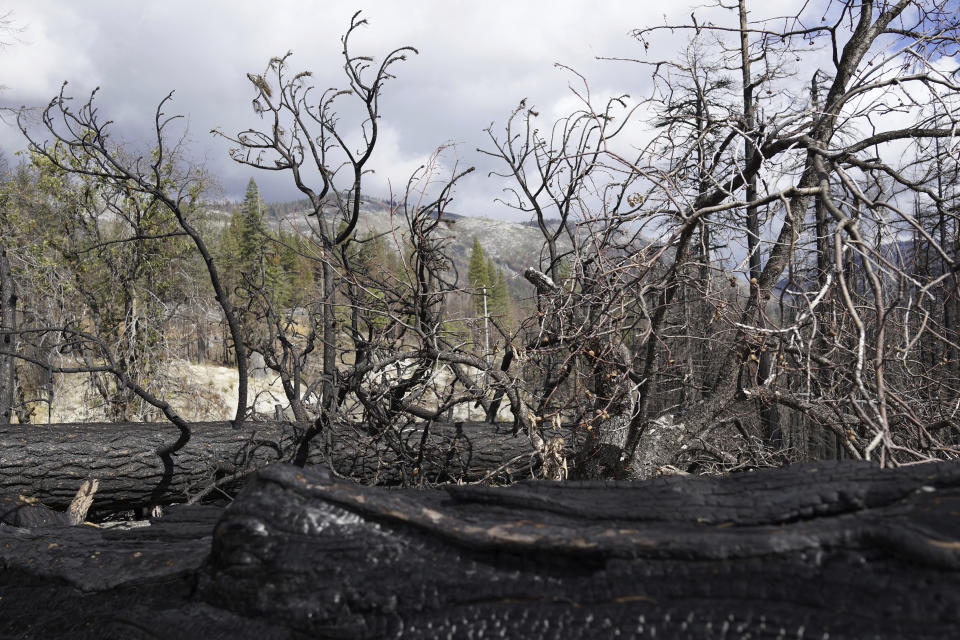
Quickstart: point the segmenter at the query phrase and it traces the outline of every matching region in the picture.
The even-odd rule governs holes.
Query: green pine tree
[[[485,284],[488,290],[487,292],[488,296],[491,295],[491,289],[494,285],[496,281],[498,268],[497,268],[491,257],[487,256],[486,263],[486,272],[487,278]]]
[[[503,319],[508,319],[512,312],[512,303],[504,275],[502,269],[497,268],[496,271],[496,277],[491,287],[490,308],[491,315]]]
[[[309,259],[303,256],[306,250],[303,240],[296,234],[288,232],[280,231],[279,236],[280,243],[276,247],[281,263],[288,294],[287,303],[293,305],[301,305],[312,297],[312,289],[314,281],[312,268]]]
[[[572,274],[572,264],[570,258],[564,258],[559,263],[557,271],[557,285],[563,286],[566,280],[570,278]]]
[[[271,242],[268,237],[264,220],[265,206],[260,197],[256,182],[251,177],[242,204],[234,213],[221,241],[220,250],[227,273],[225,278],[231,287],[251,286],[255,288],[262,287],[271,302],[278,311],[290,305],[302,302],[312,282],[312,273],[305,260],[289,247],[300,244],[292,234],[279,234],[280,243]]]
[[[241,264],[244,265],[244,270],[248,270],[263,255],[264,237],[263,219],[262,212],[263,208],[256,182],[251,178],[248,184],[247,190],[239,212],[239,255]]]
[[[488,263],[481,245],[478,239],[474,238],[470,262],[468,270],[468,286],[474,290],[474,311],[480,317],[484,311],[484,296],[489,294],[488,288],[490,283],[488,271]]]

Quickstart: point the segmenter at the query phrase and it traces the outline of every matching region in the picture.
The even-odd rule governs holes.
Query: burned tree
[[[156,243],[187,236],[203,263],[213,292],[232,334],[240,379],[234,428],[242,426],[246,405],[246,356],[240,326],[207,245],[197,228],[197,206],[202,190],[202,174],[181,162],[178,142],[171,139],[171,127],[177,118],[163,114],[172,94],[159,103],[153,122],[154,146],[150,152],[139,156],[111,139],[110,124],[98,115],[94,92],[86,103],[75,110],[64,88],[40,113],[40,134],[33,128],[29,111],[18,113],[19,125],[38,164],[57,180],[62,180],[70,197],[65,206],[74,208],[65,219],[83,233],[61,238],[66,260],[78,267],[91,251],[113,269],[73,269],[71,286],[80,293],[87,308],[79,315],[51,323],[44,321],[19,331],[20,336],[54,337],[54,349],[73,352],[75,362],[55,364],[46,359],[35,358],[22,351],[4,352],[51,373],[88,373],[120,415],[126,415],[128,401],[138,399],[159,411],[180,433],[153,452],[163,469],[159,483],[154,488],[150,503],[158,505],[177,472],[173,455],[191,440],[190,423],[173,408],[164,389],[156,385],[142,366],[144,361],[159,354],[144,344],[140,330],[148,327],[150,317],[138,311],[135,287],[119,297],[122,301],[119,316],[109,316],[117,297],[97,297],[105,283],[93,284],[104,276],[126,278],[132,285]],[[108,380],[115,384],[114,392],[107,388]]]
[[[306,257],[314,261],[323,283],[316,300],[309,302],[310,328],[296,336],[282,319],[289,314],[263,295],[263,286],[253,286],[250,311],[269,325],[268,338],[258,343],[269,367],[279,375],[298,423],[311,423],[306,442],[322,432],[331,433],[333,422],[353,424],[358,438],[391,439],[401,446],[403,432],[414,427],[414,421],[437,420],[455,406],[478,402],[489,405],[486,385],[478,385],[478,378],[491,381],[507,395],[521,424],[528,424],[527,412],[509,376],[466,347],[448,327],[447,298],[458,289],[457,275],[445,251],[441,224],[458,179],[473,169],[454,169],[445,179],[440,170],[442,150],[409,179],[405,192],[393,195],[392,230],[362,236],[361,210],[366,196],[364,179],[378,142],[382,92],[396,65],[417,51],[408,45],[388,52],[381,61],[351,52],[351,36],[367,22],[355,14],[342,41],[347,87],[314,94],[310,72],[293,73],[289,68],[290,54],[271,60],[264,73],[248,75],[255,92],[254,107],[265,126],[226,137],[237,145],[230,153],[236,161],[263,170],[289,172],[295,186],[309,201]],[[350,146],[351,131],[337,112],[352,104],[357,106],[359,148]],[[416,476],[424,452],[403,448],[410,464],[406,472]],[[308,356],[318,350],[321,362],[310,381]],[[383,252],[393,255],[394,268],[384,268]],[[307,459],[306,447],[298,459]]]
[[[944,435],[956,429],[940,399],[920,398],[916,384],[920,354],[948,352],[928,344],[955,345],[953,329],[938,324],[929,309],[950,290],[953,255],[941,242],[953,231],[954,198],[931,165],[956,155],[957,77],[933,62],[957,47],[960,24],[941,2],[832,3],[818,25],[806,27],[806,15],[750,22],[744,2],[734,6],[734,25],[693,23],[636,31],[644,44],[664,30],[689,32],[693,40],[686,62],[650,61],[657,84],[655,96],[636,104],[622,98],[596,105],[584,79],[576,93],[582,109],[551,126],[540,126],[538,113],[524,104],[509,117],[502,137],[491,133],[492,150],[514,182],[509,202],[541,221],[550,216],[563,221],[555,230],[543,226],[545,252],[538,269],[557,276],[556,237],[568,228],[571,270],[566,285],[538,293],[548,304],[529,325],[538,339],[525,351],[550,383],[529,390],[546,419],[560,396],[553,381],[565,378],[571,400],[558,411],[591,429],[582,456],[622,475],[645,477],[662,465],[689,464],[701,453],[721,466],[763,463],[780,443],[769,410],[778,405],[815,431],[831,434],[849,456],[893,464],[958,454]],[[638,105],[660,114],[659,129],[641,146],[620,143]],[[603,402],[621,396],[626,413],[607,420],[603,405],[590,408],[604,420],[590,420],[575,403],[584,396]],[[796,82],[802,60],[822,45],[833,67]],[[911,233],[940,266],[932,273],[911,268],[913,251],[902,240]],[[946,399],[953,384],[947,358],[934,363]],[[934,212],[936,234],[919,222],[911,207]],[[698,341],[710,357],[695,363],[688,358]],[[709,333],[691,325],[692,318],[709,318]],[[739,72],[740,96],[724,69]],[[710,73],[703,59],[710,54],[721,60]],[[596,373],[617,391],[599,390]],[[934,414],[937,436],[928,428]]]
[[[104,207],[124,221],[123,234],[71,249],[112,259],[114,247],[131,247],[126,266],[140,264],[138,252],[156,242],[190,242],[206,270],[236,352],[240,383],[237,423],[247,415],[245,354],[256,351],[280,380],[302,445],[293,458],[302,465],[345,444],[375,456],[394,482],[410,485],[465,479],[461,467],[437,471],[430,430],[457,408],[481,409],[493,424],[507,402],[515,423],[506,431],[491,423],[491,434],[519,438],[526,449],[482,476],[487,480],[516,474],[645,477],[664,471],[701,471],[763,466],[826,453],[898,464],[956,455],[957,335],[956,243],[957,77],[942,61],[958,44],[957,19],[942,2],[895,2],[832,2],[823,15],[754,20],[745,1],[726,7],[725,23],[693,22],[636,31],[641,44],[672,30],[690,35],[690,45],[679,59],[618,61],[652,69],[654,93],[644,100],[595,98],[586,79],[574,73],[578,110],[552,124],[524,102],[490,133],[489,153],[512,185],[504,199],[531,218],[543,237],[543,251],[526,272],[533,311],[513,333],[491,321],[505,351],[477,347],[469,317],[456,317],[448,301],[471,291],[447,253],[446,221],[457,180],[468,172],[439,151],[390,199],[391,229],[366,228],[362,219],[383,116],[380,101],[400,62],[416,51],[404,45],[379,59],[353,53],[351,38],[366,22],[355,14],[343,39],[344,88],[316,92],[309,72],[294,72],[290,54],[271,60],[263,73],[249,76],[261,125],[230,136],[233,158],[248,167],[285,173],[309,203],[304,222],[287,234],[260,229],[264,242],[309,262],[319,288],[295,303],[278,299],[264,258],[226,287],[198,226],[198,177],[176,161],[165,99],[155,115],[153,153],[129,154],[113,144],[92,100],[76,111],[63,93],[47,106],[41,124],[51,142],[32,137],[34,154],[74,184],[79,228]],[[138,375],[136,352],[117,349],[117,336],[76,322],[24,327],[3,334],[52,336],[77,353],[95,354],[81,369],[114,377],[123,389],[159,408],[187,434],[189,427]],[[16,355],[53,371],[73,370],[21,352]],[[136,327],[125,305],[121,334]]]

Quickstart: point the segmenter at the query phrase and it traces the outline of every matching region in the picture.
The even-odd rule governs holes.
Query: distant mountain
[[[461,284],[465,283],[467,270],[474,238],[478,239],[486,254],[503,272],[514,298],[529,297],[533,293],[532,288],[521,276],[524,269],[530,266],[539,267],[543,239],[539,229],[535,225],[471,216],[445,211],[442,219],[449,224],[440,226],[436,231],[448,239],[447,252],[455,265]],[[402,236],[407,226],[401,212],[391,218],[392,204],[388,201],[377,198],[363,198],[361,202],[361,212],[357,230],[359,235],[386,233],[394,228]],[[279,225],[289,225],[305,231],[308,224],[307,214],[312,210],[307,200],[266,204],[267,223],[272,227]]]

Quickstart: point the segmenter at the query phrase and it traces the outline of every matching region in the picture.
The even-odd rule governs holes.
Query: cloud
[[[66,74],[91,80],[95,86],[99,79],[94,66],[87,54],[94,46],[97,40],[97,27],[95,23],[67,7],[55,18],[49,19],[42,7],[27,5],[8,15],[14,32],[4,39],[8,44],[0,55],[0,81],[9,90],[15,89],[17,95],[32,96],[44,95],[48,98],[58,89]]]
[[[272,200],[298,197],[289,176],[237,165],[227,157],[228,142],[208,134],[216,126],[231,134],[261,124],[249,105],[253,94],[245,74],[262,71],[270,58],[292,50],[291,69],[313,71],[316,87],[345,86],[340,38],[355,10],[351,3],[235,0],[140,2],[105,0],[90,2],[8,0],[14,22],[27,28],[19,40],[0,53],[0,82],[8,87],[0,102],[8,106],[45,104],[67,79],[72,93],[80,98],[99,85],[101,115],[116,121],[117,138],[148,145],[154,108],[169,91],[177,90],[168,111],[185,114],[192,157],[204,160],[208,171],[219,179],[225,197],[241,198],[250,176],[255,177],[265,197]],[[371,24],[355,33],[351,51],[379,58],[393,48],[413,44],[420,52],[397,66],[381,97],[383,137],[375,159],[374,187],[386,189],[387,176],[395,185],[440,145],[455,140],[460,163],[478,167],[461,185],[456,208],[465,213],[514,216],[493,200],[501,194],[501,181],[485,177],[498,165],[474,149],[490,147],[484,129],[492,123],[498,131],[522,97],[546,115],[558,115],[575,103],[566,85],[580,81],[553,63],[564,63],[587,77],[597,97],[627,93],[636,101],[650,93],[649,70],[631,63],[598,60],[596,56],[673,59],[690,32],[663,32],[648,52],[628,34],[637,27],[688,22],[692,3],[664,3],[652,13],[650,3],[625,3],[615,0],[474,3],[460,0],[424,0],[414,3],[374,0],[365,4],[364,16]],[[0,144],[8,153],[24,146],[16,128],[0,125]],[[769,0],[753,16],[789,14],[796,2]],[[700,20],[733,21],[736,14],[712,9]],[[638,145],[646,138],[639,129],[624,138]]]
[[[45,104],[68,79],[71,93],[81,98],[100,85],[100,113],[116,121],[117,137],[145,144],[155,106],[170,90],[177,90],[171,109],[188,116],[195,156],[207,159],[209,170],[221,178],[226,195],[240,198],[251,170],[231,165],[226,156],[227,144],[206,133],[216,126],[231,134],[257,122],[249,106],[252,95],[245,73],[262,70],[269,58],[293,50],[292,66],[313,71],[318,87],[343,86],[340,38],[354,10],[345,3],[324,3],[323,7],[285,0],[274,0],[267,9],[261,2],[240,1],[137,3],[104,0],[94,3],[12,1],[14,22],[28,27],[23,37],[0,55],[0,81],[10,87],[1,101],[10,106]],[[601,68],[593,57],[636,47],[626,33],[645,16],[640,6],[625,9],[621,2],[603,1],[586,6],[572,2],[491,3],[441,2],[400,3],[380,1],[369,3],[364,15],[371,24],[355,33],[354,52],[379,56],[395,47],[412,44],[421,52],[397,67],[397,77],[385,89],[383,99],[384,122],[398,134],[404,148],[382,148],[384,166],[399,166],[398,157],[421,158],[445,141],[460,140],[463,157],[481,164],[484,158],[466,158],[486,142],[483,129],[494,121],[501,121],[521,98],[548,105],[566,92],[566,79],[551,67],[554,61],[580,68]],[[281,180],[264,176],[266,196],[279,198],[295,195]],[[15,129],[0,130],[0,144],[9,151],[24,146]]]

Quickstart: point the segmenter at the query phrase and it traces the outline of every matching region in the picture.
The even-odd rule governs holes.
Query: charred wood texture
[[[76,526],[84,523],[87,514],[93,502],[94,496],[99,486],[98,479],[88,479],[82,483],[68,509],[64,512],[58,511],[39,503],[36,499],[20,495],[13,496],[7,495],[0,495],[0,524],[5,524],[21,527],[66,526]]]
[[[173,475],[165,478],[163,461],[157,452],[177,439],[179,431],[169,423],[85,423],[37,425],[0,425],[0,495],[20,495],[32,497],[53,508],[66,508],[83,480],[91,476],[101,481],[93,509],[100,512],[142,506],[183,502],[221,478],[237,476],[275,462],[292,460],[304,431],[287,422],[247,423],[235,430],[229,422],[193,423],[188,444],[173,454]],[[530,444],[526,437],[513,437],[511,426],[472,422],[418,424],[404,430],[378,434],[360,433],[348,426],[338,426],[314,439],[308,463],[326,463],[339,473],[369,484],[419,484],[423,482],[477,480],[519,456],[512,469],[529,469]]]
[[[16,382],[16,371],[14,353],[16,353],[17,305],[17,294],[5,246],[0,240],[0,424],[10,423],[13,413]]]
[[[119,532],[82,527],[35,529],[0,527],[0,637],[143,638],[271,638],[304,637],[369,638],[505,637],[540,638],[680,637],[684,638],[954,638],[960,617],[960,465],[951,462],[882,471],[866,463],[832,462],[725,477],[672,477],[637,483],[524,483],[505,488],[462,486],[438,490],[385,490],[338,479],[324,469],[274,465],[257,473],[230,508],[182,507],[147,528]]]
[[[261,640],[290,637],[288,632],[265,621],[254,620],[192,600],[197,572],[209,554],[211,534],[222,509],[204,506],[179,508],[147,527],[126,530],[93,528],[89,526],[27,529],[0,525],[0,638],[138,639],[143,638],[232,638],[255,637]]]
[[[262,615],[303,632],[342,637],[466,637],[470,630],[485,636],[537,638],[620,637],[943,637],[960,626],[960,593],[954,587],[960,575],[960,465],[950,464],[886,471],[864,464],[825,464],[720,478],[671,478],[633,484],[530,483],[504,488],[456,487],[429,493],[386,492],[336,480],[324,471],[275,466],[261,473],[217,526],[211,559],[202,579],[202,594],[213,604]]]
[[[280,460],[284,451],[292,447],[296,436],[292,426],[277,424],[264,425],[251,423],[238,430],[233,429],[229,422],[193,424],[188,444],[173,454],[174,470],[172,477],[164,479],[164,464],[158,452],[179,438],[179,429],[167,423],[87,423],[36,425],[0,425],[0,494],[29,496],[50,507],[63,508],[69,504],[81,482],[88,477],[97,478],[101,484],[93,506],[96,511],[126,509],[156,503],[186,502],[191,493],[214,482],[216,478]]]

